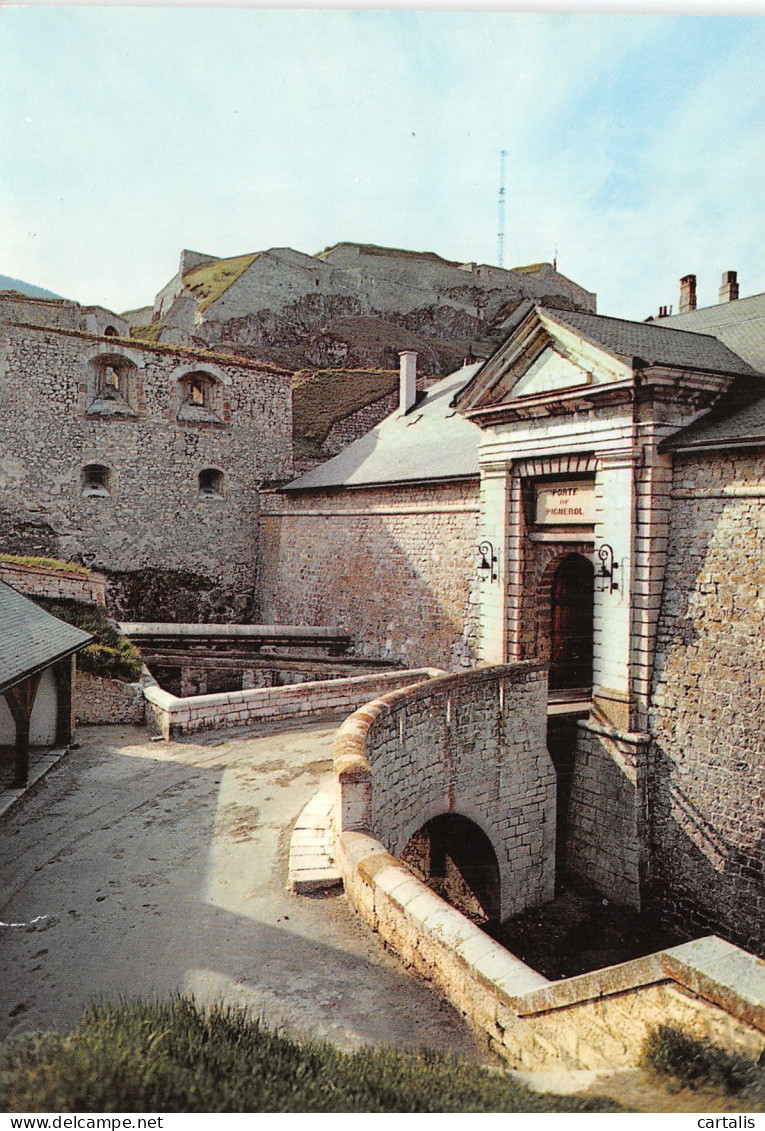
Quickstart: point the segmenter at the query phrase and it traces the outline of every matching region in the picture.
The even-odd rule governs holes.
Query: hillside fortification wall
[[[0,323],[0,385],[4,407],[0,428],[0,536],[5,552],[59,558],[97,568],[108,575],[108,604],[122,619],[238,619],[253,611],[258,562],[257,525],[259,490],[263,481],[291,475],[291,376],[275,368],[194,351],[144,345],[132,341],[6,320]]]

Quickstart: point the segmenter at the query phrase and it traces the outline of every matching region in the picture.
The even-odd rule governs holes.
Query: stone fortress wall
[[[441,295],[446,302],[480,319],[492,316],[513,295],[541,300],[546,294],[565,298],[581,308],[595,311],[595,296],[556,271],[551,264],[541,264],[531,270],[510,270],[473,263],[459,264],[428,253],[421,254],[342,242],[321,255],[322,261],[347,273],[368,296],[372,307],[383,312],[404,313],[435,301],[423,302],[424,295]]]
[[[182,349],[168,349],[72,329],[44,327],[16,321],[17,303],[0,309],[0,387],[4,409],[0,423],[0,537],[5,552],[53,557],[93,566],[109,575],[109,608],[119,616],[136,619],[247,619],[253,615],[258,563],[257,520],[261,483],[291,475],[291,375],[273,367]],[[194,404],[189,376],[197,377],[202,404]]]
[[[0,321],[13,321],[36,326],[48,326],[91,333],[127,337],[129,333],[129,323],[125,318],[99,306],[85,306],[69,300],[36,298],[17,292],[5,291],[0,293]]]
[[[273,623],[340,624],[352,635],[358,655],[394,660],[408,668],[428,665],[454,670],[474,664],[477,609],[476,549],[479,513],[477,480],[452,483],[339,490],[263,494],[261,516],[262,559],[260,589],[263,621]]]
[[[765,769],[762,722],[765,711],[765,557],[765,454],[743,451],[732,454],[675,455],[669,550],[656,650],[650,716],[651,747],[649,819],[656,899],[663,918],[698,933],[712,927],[735,942],[761,954],[765,952]]]

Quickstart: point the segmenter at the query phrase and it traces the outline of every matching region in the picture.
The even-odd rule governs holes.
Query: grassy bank
[[[327,1044],[292,1041],[234,1009],[201,1010],[189,998],[177,997],[165,1003],[137,1000],[93,1005],[86,1010],[77,1026],[67,1034],[22,1035],[6,1043],[0,1053],[0,1102],[6,1112],[139,1112],[576,1112],[621,1110],[611,1101],[540,1095],[524,1088],[505,1075],[428,1052],[415,1053],[368,1049],[347,1055]]]

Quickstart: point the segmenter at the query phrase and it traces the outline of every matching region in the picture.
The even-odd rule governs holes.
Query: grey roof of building
[[[359,487],[377,484],[477,477],[480,428],[455,412],[451,404],[452,399],[480,367],[480,363],[466,366],[433,385],[421,400],[403,417],[398,410],[338,455],[285,486],[284,491],[316,489],[335,487]]]
[[[662,450],[683,451],[765,446],[765,395],[744,404],[735,395],[726,398],[709,413],[697,421],[667,438],[661,445]]]
[[[93,639],[91,635],[53,616],[4,582],[0,583],[0,691],[10,688],[27,677],[70,655],[86,645]]]
[[[619,357],[637,358],[650,365],[660,365],[735,375],[750,375],[759,372],[729,347],[710,334],[667,327],[663,322],[638,322],[582,312],[543,308],[541,312],[568,326],[589,340],[604,347]]]
[[[758,294],[737,300],[691,311],[661,320],[661,324],[693,332],[713,334],[756,369],[765,372],[765,294]]]

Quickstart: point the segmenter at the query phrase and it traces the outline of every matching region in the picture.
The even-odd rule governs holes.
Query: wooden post
[[[75,675],[75,656],[73,655],[55,665],[53,669],[57,694],[57,708],[55,741],[57,746],[67,746],[72,742],[74,731],[74,697]]]
[[[42,673],[39,673],[7,690],[4,694],[16,726],[15,761],[15,777],[11,787],[20,788],[27,784],[29,767],[29,751],[30,719]]]

